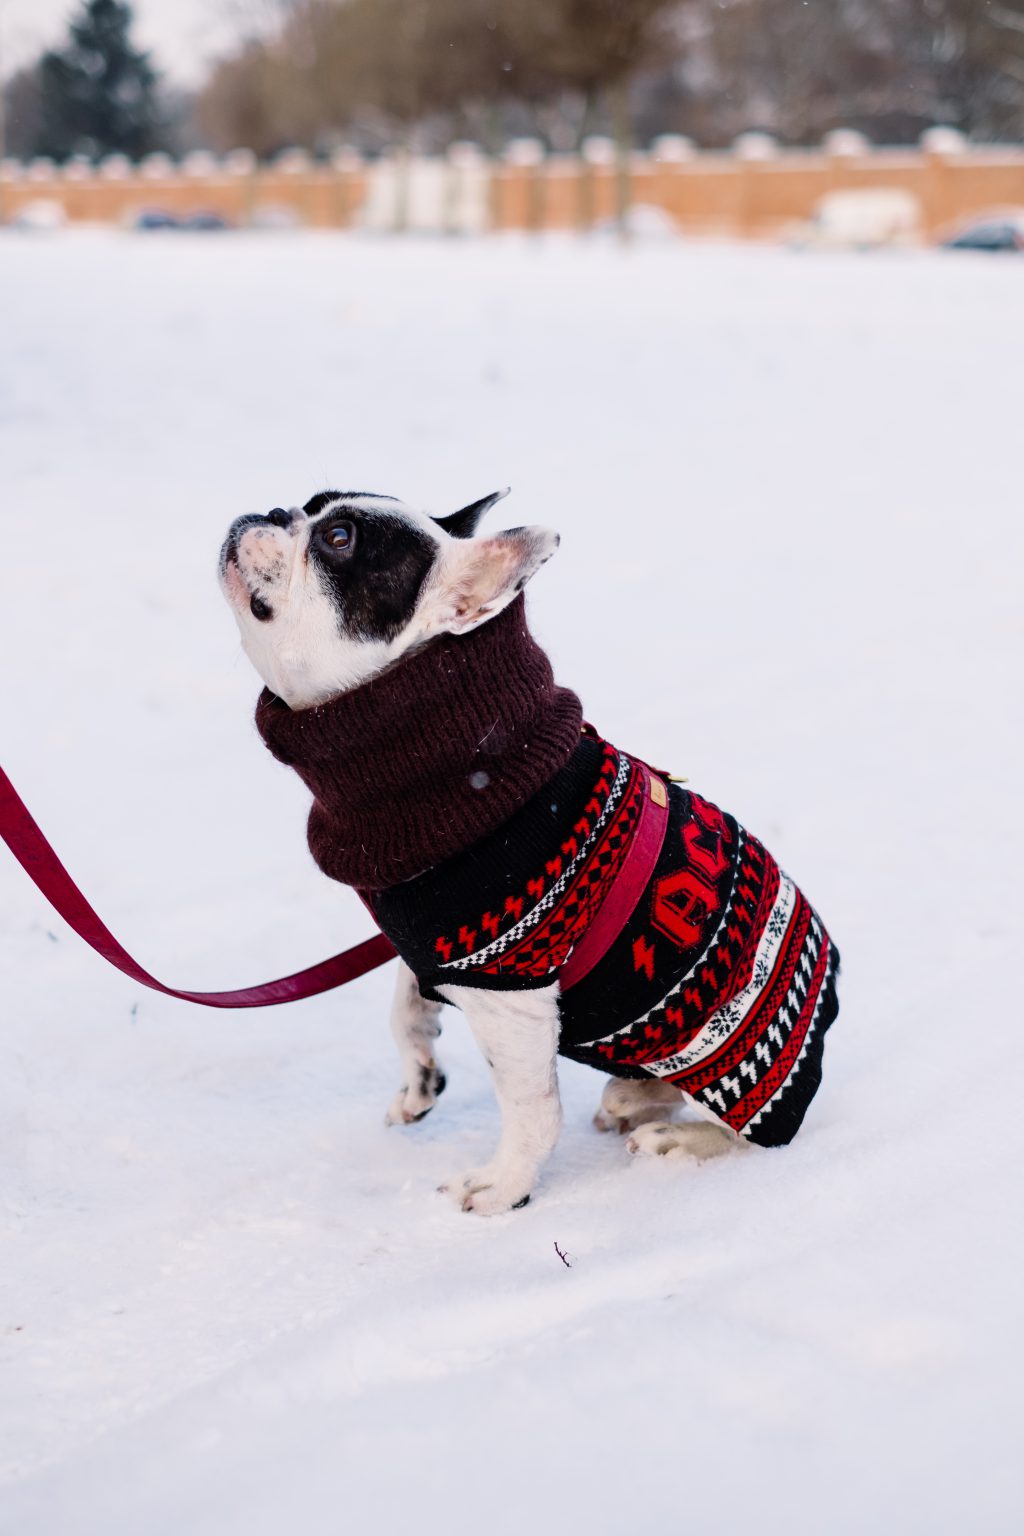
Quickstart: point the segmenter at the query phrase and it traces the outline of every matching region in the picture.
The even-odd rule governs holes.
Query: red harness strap
[[[156,980],[133,959],[110,932],[78,888],[29,813],[4,771],[0,768],[0,835],[32,880],[69,926],[104,959],[134,980],[157,991],[193,1003],[220,1008],[238,1008],[274,1005],[315,996],[355,979],[391,959],[397,951],[381,932],[352,948],[303,971],[270,982],[233,991],[208,993],[171,988]]]
[[[652,876],[663,846],[668,822],[668,793],[664,778],[637,760],[644,782],[644,796],[637,826],[624,861],[604,899],[580,940],[574,946],[559,973],[560,988],[566,990],[581,981],[605,955],[632,915]]]

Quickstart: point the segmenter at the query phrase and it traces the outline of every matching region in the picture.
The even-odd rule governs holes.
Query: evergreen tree
[[[40,128],[40,97],[38,64],[31,64],[19,69],[5,82],[0,83],[1,104],[0,109],[0,154],[28,160],[36,151]]]
[[[133,48],[130,35],[133,18],[132,7],[123,0],[83,0],[80,9],[70,22],[68,40],[63,49],[46,52],[39,63],[40,113],[38,153],[62,160],[75,153],[95,158],[116,151],[135,158],[161,146],[162,135],[156,73],[146,53]]]

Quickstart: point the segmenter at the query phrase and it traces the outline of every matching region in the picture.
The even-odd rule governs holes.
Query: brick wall
[[[617,176],[606,141],[590,140],[582,157],[544,156],[530,141],[513,144],[501,160],[489,161],[473,146],[456,146],[444,161],[364,161],[344,150],[329,164],[314,163],[295,150],[264,166],[243,150],[220,160],[198,153],[179,163],[154,155],[136,167],[116,156],[98,165],[0,162],[0,219],[13,219],[29,204],[43,200],[58,204],[71,221],[129,222],[143,209],[163,209],[178,216],[211,210],[238,224],[288,217],[311,228],[361,227],[388,231],[399,224],[423,230],[566,229],[584,227],[614,215]],[[835,133],[817,150],[782,150],[760,135],[745,135],[730,152],[696,152],[683,140],[668,138],[630,160],[633,201],[662,208],[685,232],[745,237],[769,237],[811,216],[822,195],[842,189],[899,188],[917,200],[922,235],[927,239],[967,216],[1003,206],[1024,206],[1024,147],[970,147],[949,130],[932,130],[916,149],[872,149],[852,133]]]

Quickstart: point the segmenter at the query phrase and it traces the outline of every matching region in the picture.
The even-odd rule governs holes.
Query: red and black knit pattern
[[[774,1146],[792,1139],[820,1081],[823,1034],[836,1016],[837,954],[812,908],[759,841],[701,796],[672,785],[665,842],[648,886],[622,931],[592,970],[560,997],[561,1053],[621,1077],[665,1077],[753,1142]],[[606,744],[584,738],[571,763],[499,832],[435,871],[375,896],[377,918],[427,990],[452,984],[515,989],[551,983],[613,880],[638,821],[642,780],[633,762]]]
[[[821,1036],[836,1015],[835,981],[839,957],[809,903],[761,848],[761,897],[755,903],[731,904],[723,922],[726,934],[754,913],[745,941],[730,952],[728,941],[714,944],[712,953],[690,971],[653,1010],[623,1029],[570,1049],[569,1054],[621,1076],[623,1068],[637,1069],[672,1082],[734,1128],[753,1140],[772,1145],[791,1138],[820,1080]],[[696,1007],[698,1000],[710,1000],[710,1007]]]
[[[603,760],[593,793],[568,835],[551,858],[526,883],[525,891],[506,897],[501,912],[486,911],[472,927],[461,922],[456,936],[440,935],[433,944],[451,981],[461,980],[460,972],[470,969],[487,976],[524,976],[546,978],[563,964],[621,869],[639,818],[644,788],[641,770],[608,744],[602,742]]]

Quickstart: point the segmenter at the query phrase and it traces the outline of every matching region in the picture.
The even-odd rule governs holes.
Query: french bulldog
[[[480,896],[481,921],[454,919],[446,933],[430,934],[431,976],[424,978],[417,941],[403,943],[410,893],[421,889],[426,909],[443,907],[449,885],[467,876],[464,849],[387,891],[366,893],[377,918],[402,954],[390,1023],[401,1062],[401,1085],[386,1115],[392,1126],[417,1122],[433,1109],[446,1081],[435,1050],[444,1002],[461,1007],[490,1069],[501,1112],[501,1136],[493,1159],[441,1186],[463,1210],[491,1216],[526,1204],[559,1135],[561,1116],[556,1066],[559,1050],[611,1071],[594,1120],[599,1129],[620,1132],[631,1154],[707,1158],[754,1140],[773,1145],[794,1135],[807,1103],[791,1114],[792,1082],[808,1103],[820,1076],[821,1038],[834,1017],[838,956],[812,910],[754,838],[698,796],[660,783],[616,750],[587,739],[581,749],[597,786],[540,875],[517,894],[495,853],[506,828],[522,828],[533,807],[555,824],[548,783],[470,850],[470,861],[495,863],[493,881]],[[476,532],[482,516],[508,492],[502,490],[439,518],[379,493],[323,491],[299,507],[237,517],[220,550],[219,576],[248,657],[265,685],[267,706],[311,725],[345,700],[386,699],[432,647],[467,655],[463,638],[495,624],[560,545],[557,533],[542,527],[517,527],[485,537]],[[670,862],[665,850],[619,944],[620,966],[645,993],[635,1011],[617,1015],[605,1033],[593,1023],[603,992],[592,976],[586,999],[591,1032],[575,1050],[564,1042],[565,1003],[558,977],[566,923],[546,948],[537,935],[585,879],[602,896],[601,873],[616,856],[610,840],[616,826],[627,843],[644,784],[671,816],[666,837],[679,845]],[[702,1011],[682,1017],[703,988]],[[496,696],[503,686],[499,654],[493,682]],[[469,777],[485,785],[489,775],[479,769]],[[685,1105],[700,1118],[677,1119]]]

